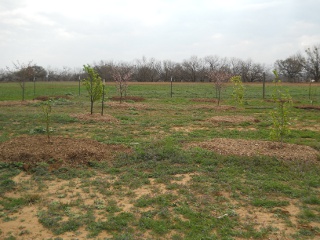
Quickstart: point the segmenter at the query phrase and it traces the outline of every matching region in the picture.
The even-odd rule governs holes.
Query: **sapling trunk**
[[[105,85],[103,82],[103,87],[102,98],[101,113],[102,117],[104,113],[104,108],[105,94]]]
[[[42,109],[44,114],[44,118],[46,125],[46,131],[47,137],[47,141],[50,142],[50,129],[51,117],[50,113],[51,115],[51,102],[49,101],[45,103],[46,104],[42,106]]]
[[[22,101],[25,101],[25,82],[23,81],[21,86],[22,90]]]
[[[84,65],[84,70],[88,75],[89,76],[84,79],[83,80],[83,84],[86,88],[89,94],[90,98],[90,113],[92,116],[93,112],[93,103],[101,99],[102,95],[103,88],[102,85],[102,80],[98,73],[94,70],[95,69],[89,66],[91,65]]]
[[[280,146],[283,147],[284,138],[290,133],[288,117],[289,111],[286,105],[290,105],[292,101],[291,98],[290,94],[282,89],[281,82],[276,71],[274,71],[275,77],[274,81],[275,85],[275,88],[272,96],[274,101],[277,105],[275,109],[271,113],[272,120],[273,122],[273,126],[270,133],[271,138],[275,140],[280,142]]]
[[[220,88],[218,91],[218,100],[217,105],[220,106],[221,92]]]

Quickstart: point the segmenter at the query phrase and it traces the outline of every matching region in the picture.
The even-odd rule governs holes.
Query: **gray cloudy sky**
[[[212,55],[217,55],[221,57],[237,57],[245,60],[249,58],[256,62],[269,64],[273,64],[276,59],[284,59],[298,52],[303,52],[306,47],[320,43],[320,0],[314,0],[85,0],[0,0],[0,68],[7,66],[11,67],[13,61],[27,62],[31,60],[35,63],[44,67],[80,67],[84,64],[96,62],[103,60],[130,61],[144,56],[148,58],[154,57],[158,60],[171,60],[179,62],[194,55],[201,57]]]

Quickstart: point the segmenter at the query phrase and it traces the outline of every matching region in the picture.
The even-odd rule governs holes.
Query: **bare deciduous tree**
[[[202,59],[201,59],[196,56],[192,56],[190,59],[186,60],[183,61],[182,66],[183,71],[185,76],[185,81],[195,82],[200,79],[200,71],[201,71],[203,67],[203,63]]]
[[[27,63],[21,63],[18,61],[15,63],[13,63],[13,69],[11,70],[7,66],[7,70],[13,75],[15,81],[16,80],[18,82],[22,90],[22,101],[26,100],[25,99],[25,89],[26,87],[24,82],[32,80],[34,76],[34,70],[32,65],[32,61],[30,61]]]
[[[320,82],[320,45],[316,45],[312,47],[305,50],[305,51],[307,55],[306,60],[304,66],[307,72],[307,74],[317,82]]]
[[[113,61],[105,61],[101,60],[99,63],[95,64],[94,69],[98,72],[102,79],[104,79],[106,82],[111,81],[113,80],[112,71],[113,68],[115,64]]]
[[[225,58],[221,58],[218,56],[208,56],[204,58],[204,60],[207,65],[208,70],[211,71],[216,71],[221,70],[228,71],[228,70],[230,67],[227,59]]]
[[[161,62],[153,58],[150,58],[149,60],[145,57],[144,57],[140,60],[141,59],[136,60],[135,69],[135,77],[137,81],[148,82],[155,82],[160,80],[160,75],[162,70],[161,67]]]
[[[216,92],[217,104],[219,107],[221,100],[221,92],[226,83],[227,83],[232,76],[233,75],[229,73],[221,70],[217,70],[219,71],[211,71],[208,73],[208,77],[210,80],[210,81],[214,83],[215,88]]]
[[[174,71],[176,66],[177,65],[173,62],[169,60],[166,60],[162,62],[162,66],[161,79],[164,81],[170,81],[172,76],[173,78],[177,77],[175,75],[175,71]]]
[[[83,70],[71,70],[73,69],[66,67],[61,68],[63,69],[53,69],[50,67],[48,67],[46,73],[47,71],[47,81],[78,81],[80,72]],[[84,73],[80,73],[82,74]]]
[[[131,79],[133,72],[131,67],[127,64],[121,63],[123,64],[119,64],[113,67],[112,73],[114,81],[117,83],[117,89],[119,93],[120,97],[120,103],[122,103],[123,97],[124,96],[126,96],[128,85],[128,83]]]
[[[299,80],[302,76],[304,68],[304,64],[305,60],[302,55],[298,54],[291,56],[284,60],[278,60],[275,62],[275,66],[280,76],[281,76],[291,82],[295,82]]]

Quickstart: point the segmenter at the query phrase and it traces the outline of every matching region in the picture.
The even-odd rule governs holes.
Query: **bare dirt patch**
[[[309,122],[305,121],[303,122],[295,121],[290,127],[290,129],[303,130],[318,131],[320,131],[320,123],[317,121],[307,121]]]
[[[88,121],[105,122],[109,122],[118,123],[119,121],[119,120],[112,116],[107,114],[102,115],[97,113],[98,114],[94,114],[87,113],[83,114],[72,114],[69,116],[76,118],[81,121],[90,122]]]
[[[207,119],[208,122],[219,123],[223,122],[224,123],[234,123],[251,122],[255,122],[255,123],[259,122],[259,120],[251,116],[243,116],[235,115],[232,115],[228,116],[217,116]]]
[[[220,154],[226,155],[249,156],[266,156],[275,157],[279,159],[288,160],[315,161],[317,161],[320,153],[316,150],[308,146],[284,143],[282,147],[279,142],[264,141],[254,140],[234,139],[220,138],[216,138],[209,141],[203,142],[194,143],[190,143],[185,147],[199,147],[216,152]]]
[[[129,152],[129,149],[121,145],[108,145],[89,139],[76,139],[60,137],[51,137],[49,143],[46,136],[22,136],[20,137],[14,138],[6,142],[0,143],[0,161],[7,162],[21,162],[30,164],[34,164],[40,162],[45,162],[52,163],[52,168],[58,168],[63,165],[74,165],[72,166],[87,164],[92,161],[111,161],[118,152]]]
[[[196,126],[177,126],[170,128],[174,131],[181,131],[187,133],[189,133],[196,130],[207,130],[208,128]]]
[[[37,208],[34,206],[27,206],[20,210],[19,211],[19,212],[12,216],[16,220],[5,222],[1,222],[1,227],[2,235],[0,232],[0,238],[4,240],[4,236],[13,235],[19,236],[22,237],[18,239],[43,239],[43,236],[50,236],[53,234],[50,231],[45,228],[40,224],[38,223],[38,219],[36,216],[37,212]]]
[[[170,181],[173,183],[182,184],[180,185],[185,185],[189,182],[190,182],[192,178],[195,174],[196,173],[189,173],[185,174],[176,174],[175,176],[175,180]]]
[[[270,212],[265,209],[251,207],[250,210],[246,208],[242,207],[241,207],[236,210],[236,211],[240,218],[243,223],[254,223],[254,228],[260,230],[264,228],[270,227],[277,228],[280,233],[289,236],[295,233],[296,229],[295,227],[289,227],[287,223],[283,220],[277,217],[275,213]],[[276,237],[275,239],[280,239],[278,238],[279,233],[275,233],[274,237]],[[277,209],[277,211],[281,211],[281,209]],[[274,238],[270,238],[268,239],[272,239]]]

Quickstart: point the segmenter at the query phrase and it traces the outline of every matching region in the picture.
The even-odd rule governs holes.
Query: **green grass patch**
[[[288,206],[290,204],[289,201],[274,200],[264,199],[255,199],[250,203],[254,206],[259,207],[269,208],[280,207]]]

